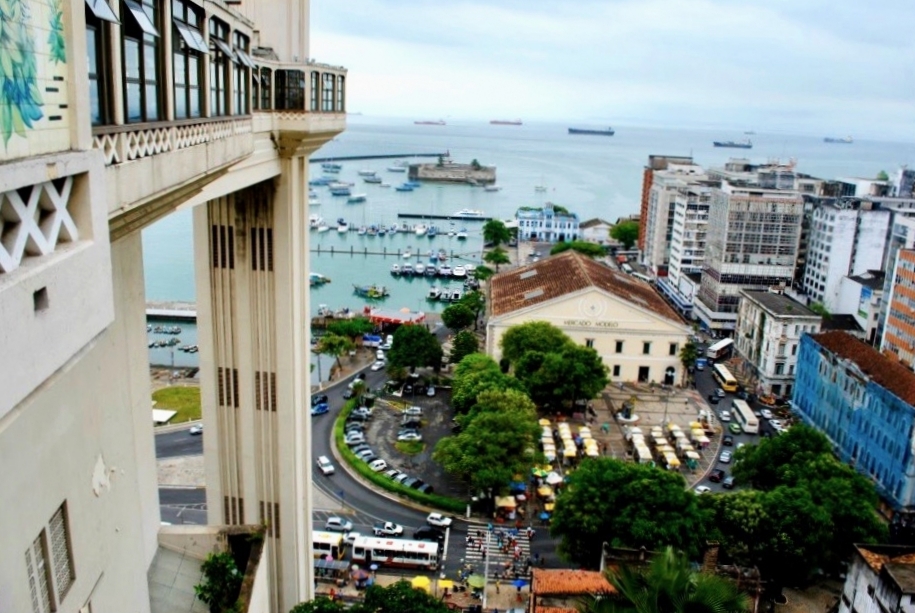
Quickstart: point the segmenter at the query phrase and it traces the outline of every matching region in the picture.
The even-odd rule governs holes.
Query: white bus
[[[706,355],[710,360],[716,360],[729,354],[734,343],[733,339],[727,338],[729,339],[723,339],[708,347]]]
[[[433,570],[437,569],[439,560],[439,543],[388,538],[360,537],[354,541],[352,548],[352,559],[353,563],[374,564],[386,566],[412,567]]]
[[[339,560],[343,553],[344,537],[343,533],[324,531],[313,531],[313,558],[325,559],[328,555],[333,557],[334,560]]]
[[[759,431],[759,421],[748,404],[744,401],[739,399],[733,399],[732,404],[734,417],[737,423],[739,423],[744,432],[750,434],[757,434]]]

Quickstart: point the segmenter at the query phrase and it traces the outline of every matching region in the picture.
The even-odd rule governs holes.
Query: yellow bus
[[[736,379],[726,367],[721,364],[715,364],[712,368],[714,377],[718,382],[721,388],[728,392],[736,392],[738,388],[738,384]]]
[[[732,407],[735,420],[741,427],[744,432],[750,434],[757,434],[759,431],[759,421],[748,404],[744,401],[739,399],[732,400]]]
[[[338,560],[342,558],[343,554],[344,537],[343,533],[323,531],[313,531],[313,558],[325,559],[329,556],[332,556],[334,560]]]

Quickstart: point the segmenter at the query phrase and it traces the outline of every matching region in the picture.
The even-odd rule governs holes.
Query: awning
[[[548,497],[553,495],[553,491],[552,487],[546,486],[542,486],[537,489],[537,494],[542,497]]]
[[[314,559],[314,569],[321,569],[337,571],[344,571],[349,569],[349,563],[345,561],[330,561],[323,559]]]
[[[204,53],[208,53],[209,49],[200,31],[197,29],[177,19],[173,19],[175,25],[182,39],[187,46],[192,49]]]
[[[133,0],[124,0],[124,4],[129,10],[137,24],[144,33],[154,36],[159,37],[159,33],[153,23],[140,4]]]
[[[97,18],[118,24],[121,24],[110,7],[106,0],[86,0],[86,3],[92,12]]]
[[[495,499],[495,506],[498,508],[515,508],[517,505],[516,501],[513,497],[509,496],[501,497],[497,496]]]
[[[234,53],[227,43],[217,38],[214,37],[210,40],[215,44],[216,48],[233,61],[235,61],[236,57]]]
[[[255,68],[255,64],[247,53],[242,49],[236,46],[234,49],[236,56],[238,62],[250,68]]]

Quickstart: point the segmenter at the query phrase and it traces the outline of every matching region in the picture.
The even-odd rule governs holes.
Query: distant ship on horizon
[[[713,145],[716,147],[726,148],[730,148],[751,149],[753,146],[751,141],[752,140],[748,139],[744,141],[713,141]]]
[[[523,125],[523,122],[519,119],[514,120],[491,120],[490,123],[492,125],[507,125],[518,126]]]
[[[854,142],[851,136],[844,137],[846,138],[826,137],[824,138],[824,142],[827,143],[852,144]]]
[[[424,121],[414,121],[414,125],[430,125],[443,126],[447,123],[443,120],[436,120],[438,121],[430,120],[426,120]]]
[[[592,129],[572,128],[568,128],[568,134],[577,135],[602,135],[611,136],[615,134],[615,132],[612,127],[609,127],[605,129]]]

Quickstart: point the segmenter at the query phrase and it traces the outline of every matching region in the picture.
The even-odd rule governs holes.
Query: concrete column
[[[125,125],[123,62],[121,42],[122,38],[122,27],[117,24],[110,24],[108,43],[108,51],[110,59],[110,93],[112,108],[112,120],[114,125]],[[110,6],[122,24],[126,18],[133,18],[125,16],[122,2],[115,2]]]
[[[160,30],[163,53],[163,84],[165,96],[162,101],[164,105],[162,117],[166,120],[175,120],[174,91],[174,58],[173,53],[176,43],[173,36],[172,19],[172,2],[163,2],[162,21]]]

